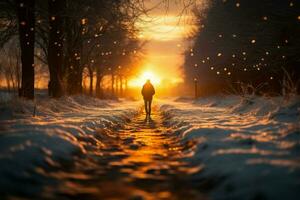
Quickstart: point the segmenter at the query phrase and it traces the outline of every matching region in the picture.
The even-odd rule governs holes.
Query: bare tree
[[[48,52],[48,61],[50,76],[49,86],[48,88],[50,96],[57,97],[62,96],[63,92],[62,84],[63,58],[63,49],[64,43],[63,39],[64,29],[63,30],[64,24],[64,18],[66,2],[65,0],[54,1],[52,0],[48,0],[49,25],[50,27],[49,31]]]
[[[30,99],[34,99],[34,58],[35,36],[35,0],[15,0],[17,17],[18,15],[19,36],[21,52],[22,74],[22,81],[21,88],[19,92],[19,96],[24,97]]]
[[[20,57],[20,53],[18,48],[19,47],[15,45],[15,40],[12,40],[4,46],[1,51],[0,56],[0,76],[4,77],[6,82],[7,89],[10,90],[18,91],[19,87],[20,89],[21,76]]]

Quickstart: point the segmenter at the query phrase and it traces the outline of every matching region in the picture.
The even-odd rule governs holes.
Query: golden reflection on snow
[[[123,131],[125,132],[118,133],[120,137],[121,141],[134,139],[134,144],[125,144],[119,143],[120,147],[123,151],[124,155],[128,155],[125,158],[117,161],[110,162],[109,165],[113,167],[122,166],[122,172],[125,172],[129,174],[130,179],[147,179],[164,180],[166,175],[178,172],[192,174],[200,171],[204,167],[196,166],[191,168],[185,167],[185,163],[174,158],[183,155],[182,147],[172,145],[177,140],[172,136],[168,137],[166,134],[166,129],[162,128],[160,116],[154,114],[150,122],[144,122],[143,116],[141,116],[138,122],[140,124],[138,129],[129,129],[129,132]],[[133,166],[140,166],[136,168]]]

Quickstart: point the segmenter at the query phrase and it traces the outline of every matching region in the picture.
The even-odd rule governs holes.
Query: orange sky
[[[183,75],[181,67],[183,60],[183,52],[188,45],[185,39],[187,35],[191,32],[194,27],[192,24],[192,19],[191,15],[186,13],[180,14],[182,10],[182,4],[175,4],[173,0],[167,11],[164,6],[153,10],[149,14],[150,17],[143,18],[148,22],[140,22],[136,24],[141,30],[139,37],[142,40],[146,40],[147,44],[144,48],[146,56],[140,75],[128,83],[132,86],[138,86],[145,79],[144,71],[148,71],[158,77],[160,83],[160,87],[167,87],[171,84],[183,82]],[[149,7],[153,6],[158,0],[147,1]],[[157,80],[153,82],[157,84]]]

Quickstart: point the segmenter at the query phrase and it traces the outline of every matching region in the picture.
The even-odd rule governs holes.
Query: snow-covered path
[[[76,159],[76,164],[63,172],[64,176],[61,177],[58,185],[48,187],[48,193],[53,199],[65,197],[85,199],[147,199],[151,200],[162,199],[198,199],[205,196],[209,189],[202,190],[198,188],[206,186],[213,187],[207,184],[212,184],[212,180],[200,180],[196,183],[190,175],[198,172],[202,167],[192,165],[183,159],[190,154],[195,145],[191,143],[181,144],[178,137],[169,129],[163,123],[163,117],[156,106],[151,119],[145,119],[145,115],[141,113],[124,126],[122,129],[112,132],[109,130],[98,129],[96,134],[101,135],[101,140],[104,145],[96,156],[94,152],[87,152],[86,156]],[[51,174],[56,177],[62,173],[61,169],[58,173]]]
[[[247,199],[251,200],[268,199],[298,199],[300,182],[300,151],[299,117],[300,105],[298,100],[284,104],[280,99],[253,98],[246,101],[237,97],[201,99],[197,101],[183,99],[175,101],[171,100],[161,100],[156,102],[151,120],[145,120],[141,102],[122,101],[118,102],[107,102],[77,97],[38,104],[37,117],[29,116],[33,105],[21,105],[22,113],[11,119],[0,120],[0,143],[0,193],[3,198],[20,197],[31,199],[143,199],[172,199],[176,200],[187,199]]]

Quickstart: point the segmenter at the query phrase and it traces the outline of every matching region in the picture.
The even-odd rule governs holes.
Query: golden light
[[[140,28],[141,31],[137,38],[144,39],[148,39],[162,41],[170,41],[174,40],[176,41],[186,36],[190,33],[190,31],[194,30],[196,27],[193,22],[194,19],[192,15],[165,15],[165,13],[162,14],[152,15],[151,16],[151,23],[147,21],[149,21],[149,16],[143,16],[140,21],[138,21],[136,25]],[[182,45],[178,45],[179,48]]]
[[[147,71],[142,72],[139,76],[129,81],[129,86],[134,87],[140,87],[149,79],[153,85],[159,85],[161,81],[161,77],[157,74],[154,72],[150,70],[145,70]]]

